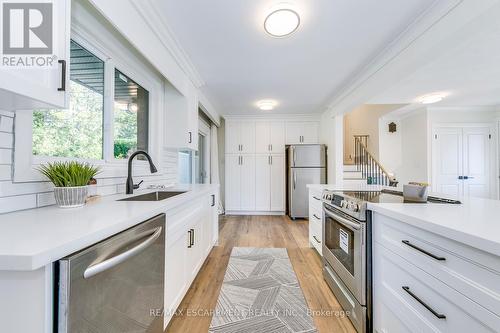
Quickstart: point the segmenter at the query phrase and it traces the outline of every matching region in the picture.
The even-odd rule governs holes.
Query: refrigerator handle
[[[293,188],[295,191],[296,185],[296,174],[295,170],[291,171],[293,172]]]
[[[292,154],[293,166],[295,166],[296,162],[296,154],[295,149],[296,148],[292,147]]]

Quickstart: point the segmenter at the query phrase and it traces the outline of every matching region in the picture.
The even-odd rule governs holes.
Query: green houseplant
[[[66,208],[73,207],[79,207],[85,205],[88,192],[88,182],[100,172],[99,168],[91,165],[88,163],[84,163],[73,161],[61,162],[48,163],[39,167],[38,170],[52,182],[55,186],[54,191],[55,199],[58,206]]]

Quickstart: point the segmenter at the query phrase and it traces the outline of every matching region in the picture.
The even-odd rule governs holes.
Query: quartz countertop
[[[0,270],[34,270],[100,241],[179,205],[184,204],[197,197],[208,194],[217,190],[219,185],[187,185],[168,187],[157,191],[185,191],[187,192],[161,201],[116,201],[123,198],[156,191],[157,189],[136,190],[134,194],[130,195],[120,194],[101,197],[82,207],[65,209],[52,206],[4,214],[0,215]]]
[[[368,209],[374,212],[431,232],[495,255],[500,256],[500,201],[488,199],[469,197],[471,198],[457,198],[463,203],[459,205],[432,203],[423,204],[417,203],[368,203]],[[309,189],[322,190],[326,189],[339,191],[346,190],[379,190],[386,187],[371,185],[354,186],[350,185],[338,185],[310,184]],[[430,193],[434,196],[444,196],[437,193]]]

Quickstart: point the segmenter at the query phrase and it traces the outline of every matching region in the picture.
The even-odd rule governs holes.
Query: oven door
[[[366,224],[351,217],[328,205],[324,205],[323,240],[323,254],[324,258],[334,270],[361,305],[366,305],[366,236]]]

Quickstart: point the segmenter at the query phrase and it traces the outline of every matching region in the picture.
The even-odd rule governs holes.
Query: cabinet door
[[[271,161],[270,184],[270,211],[284,211],[285,209],[285,159],[284,155],[270,155]]]
[[[198,150],[198,128],[199,124],[198,99],[196,88],[191,84],[188,90],[187,99],[188,112],[187,117],[188,123],[186,137],[187,143],[187,147],[194,150]]]
[[[189,237],[186,229],[182,231],[182,232],[176,235],[167,235],[166,257],[165,270],[165,308],[167,312],[174,311],[184,296],[184,294],[188,287],[187,268],[186,264],[187,252],[189,244]]]
[[[237,155],[226,155],[226,166],[225,164],[226,172],[226,186],[225,201],[227,210],[239,210],[241,205],[241,191],[240,172],[241,166],[240,164],[241,160],[241,156]]]
[[[236,154],[241,153],[240,150],[240,144],[241,146],[240,137],[241,136],[240,129],[240,123],[238,122],[227,122],[226,124],[225,135],[225,145],[226,153],[231,154]]]
[[[299,144],[303,142],[301,142],[302,130],[302,123],[298,122],[287,122],[286,125],[286,144]]]
[[[270,151],[273,153],[283,154],[285,151],[285,123],[283,122],[271,122],[269,126],[270,132]]]
[[[304,122],[302,128],[302,143],[307,144],[315,144],[319,143],[319,123],[315,122]]]
[[[240,123],[240,133],[241,153],[247,154],[250,153],[255,153],[255,122],[249,122],[245,121]]]
[[[51,59],[52,54],[57,57],[52,67],[46,68],[23,68],[15,67],[9,68],[3,67],[0,71],[0,91],[2,91],[2,96],[0,99],[0,109],[10,110],[21,109],[46,108],[65,108],[68,106],[69,90],[69,71],[70,61],[69,57],[70,39],[71,1],[52,1],[53,36],[53,53],[45,55]],[[63,71],[62,64],[58,63],[59,60],[66,62],[66,72]],[[65,90],[58,90],[62,88],[63,76],[66,83]],[[40,39],[41,43],[47,44],[47,41]],[[24,40],[27,41],[27,36],[24,36]],[[22,47],[30,47],[23,44]],[[43,16],[42,20],[47,18]]]
[[[270,172],[271,164],[271,155],[257,155],[255,158],[256,173],[255,174],[255,209],[258,211],[270,211],[271,195],[271,170]]]
[[[240,168],[241,168],[240,180],[241,186],[240,185],[241,204],[240,206],[241,210],[248,211],[255,210],[255,155],[242,155]]]
[[[263,153],[265,154],[269,152],[271,148],[270,129],[270,123],[268,122],[256,122],[255,127],[255,146],[256,144],[255,151],[257,153]]]

